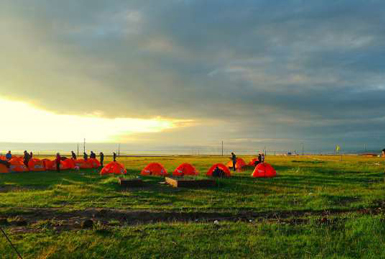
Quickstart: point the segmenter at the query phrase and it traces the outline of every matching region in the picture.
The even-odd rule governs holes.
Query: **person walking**
[[[76,160],[77,158],[76,153],[75,155],[74,151],[71,151],[71,155],[73,160]]]
[[[233,163],[233,171],[237,171],[236,170],[237,157],[236,156],[232,151],[231,156],[232,154],[231,159]]]
[[[61,157],[59,152],[58,154],[57,152],[55,161],[56,163],[56,168],[57,172],[61,172],[60,171]]]
[[[102,152],[100,152],[99,156],[100,154],[100,161],[101,167],[103,167],[104,157],[104,153]]]

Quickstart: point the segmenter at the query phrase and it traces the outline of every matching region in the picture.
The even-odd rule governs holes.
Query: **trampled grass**
[[[276,168],[279,177],[268,179],[251,178],[252,168],[242,172],[234,172],[231,178],[218,180],[218,187],[203,189],[176,189],[164,184],[162,177],[141,177],[145,183],[144,187],[133,189],[123,189],[118,186],[116,176],[99,176],[99,170],[0,174],[0,218],[5,217],[10,221],[16,217],[25,219],[27,226],[7,223],[3,226],[10,235],[25,258],[134,258],[214,258],[277,257],[281,258],[316,257],[384,257],[382,249],[385,235],[382,212],[385,202],[384,164],[381,159],[348,156],[326,156],[281,157],[270,156],[266,160]],[[182,162],[192,163],[203,176],[211,165],[219,162],[226,163],[228,158],[209,156],[205,157],[171,156],[167,157],[132,157],[119,159],[128,169],[128,177],[137,177],[144,166],[151,162],[161,162],[170,173]],[[93,218],[96,225],[90,230],[81,230],[77,223],[86,218]],[[0,250],[3,257],[15,258],[8,245],[1,236]],[[249,161],[252,157],[244,156],[245,162]],[[93,213],[100,213],[93,217]]]

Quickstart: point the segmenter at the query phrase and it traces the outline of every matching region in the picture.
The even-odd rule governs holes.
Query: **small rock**
[[[93,227],[94,222],[91,220],[90,219],[83,221],[81,224],[81,228],[84,229],[88,229]]]

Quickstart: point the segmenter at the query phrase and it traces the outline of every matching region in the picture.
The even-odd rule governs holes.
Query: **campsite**
[[[128,170],[126,175],[100,175],[101,168],[73,170],[0,173],[0,226],[8,233],[10,238],[24,258],[162,258],[205,257],[211,255],[216,258],[240,258],[249,256],[282,258],[315,257],[331,257],[336,254],[347,257],[384,257],[385,228],[384,221],[385,202],[383,164],[381,158],[352,155],[336,156],[305,155],[301,156],[268,156],[266,160],[277,170],[277,177],[257,178],[251,177],[254,167],[246,165],[244,170],[231,171],[231,177],[216,178],[217,186],[204,188],[176,188],[164,183],[164,176],[141,175],[142,170],[150,163],[161,163],[170,175],[180,164],[187,163],[192,164],[199,174],[185,178],[210,179],[205,174],[214,163],[228,163],[228,158],[220,156],[194,156],[122,157],[118,160]],[[118,177],[143,180],[143,186],[128,188],[119,185]],[[2,258],[15,258],[15,254],[7,242],[1,241]],[[239,156],[247,163],[255,157]]]

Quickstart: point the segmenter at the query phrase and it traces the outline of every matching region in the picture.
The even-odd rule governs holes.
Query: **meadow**
[[[260,257],[271,258],[385,258],[385,198],[384,163],[381,158],[370,158],[351,155],[341,156],[267,156],[266,162],[272,164],[279,175],[274,179],[251,178],[252,166],[241,172],[234,172],[231,178],[218,179],[217,187],[198,189],[173,188],[165,184],[162,177],[141,177],[146,185],[139,188],[122,188],[118,185],[116,176],[99,176],[99,170],[93,169],[76,171],[48,172],[35,172],[0,174],[0,225],[8,234],[24,258],[256,258]],[[164,157],[132,157],[120,158],[119,162],[124,163],[128,171],[127,178],[137,178],[144,166],[151,162],[161,162],[170,174],[180,163],[187,162],[193,164],[203,177],[211,165],[218,162],[226,163],[229,158],[218,156],[168,156]],[[0,236],[0,258],[16,258],[15,254],[3,236]],[[93,226],[89,228],[82,226],[87,219],[93,220]],[[240,156],[248,163],[252,156]]]

